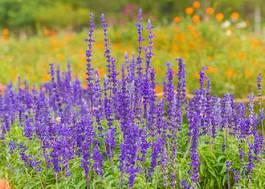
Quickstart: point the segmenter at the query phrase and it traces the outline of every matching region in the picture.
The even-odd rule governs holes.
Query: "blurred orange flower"
[[[44,36],[49,37],[49,36],[53,36],[57,34],[57,32],[47,29],[49,28],[44,28],[43,32]]]
[[[235,71],[234,70],[230,68],[230,69],[227,70],[225,74],[226,74],[227,78],[230,79],[234,77],[235,75]]]
[[[253,48],[257,48],[262,46],[262,44],[261,40],[257,39],[252,39],[251,41],[251,45]]]
[[[57,55],[58,60],[60,61],[64,61],[65,59],[65,55],[61,53]]]
[[[193,7],[189,7],[185,9],[185,13],[189,15],[192,15],[194,12],[194,8]]]
[[[50,80],[50,76],[51,75],[47,74],[43,76],[43,82],[48,82]]]
[[[208,56],[208,60],[211,61],[215,60],[214,59],[214,57],[212,56]]]
[[[195,23],[196,24],[200,22],[200,20],[201,20],[199,15],[194,15],[192,18],[193,23]]]
[[[162,93],[162,87],[158,85],[156,85],[155,89],[155,93]]]
[[[206,13],[209,15],[210,15],[214,14],[215,10],[213,9],[215,8],[209,7],[206,9]]]
[[[2,30],[2,35],[3,39],[8,40],[10,35],[9,29],[5,28]]]
[[[217,68],[212,66],[208,66],[207,69],[208,67],[207,72],[210,73],[217,73],[218,71],[218,69]]]
[[[245,60],[247,56],[248,55],[244,52],[240,52],[239,55],[239,59],[241,60]]]
[[[188,25],[187,28],[189,31],[194,31],[194,27],[192,25]]]
[[[95,48],[100,49],[98,50],[103,49],[104,49],[104,44],[100,43],[95,43]]]
[[[194,72],[193,74],[193,78],[198,79],[200,78],[200,74],[198,72]]]
[[[102,78],[104,77],[106,73],[104,68],[99,68],[98,71],[99,77]]]
[[[233,21],[237,21],[238,20],[240,16],[238,12],[234,12],[231,14],[231,18]]]
[[[216,20],[219,22],[223,21],[224,17],[224,14],[222,13],[217,13],[216,16]]]
[[[180,23],[181,22],[181,18],[177,16],[174,18],[174,23]]]
[[[200,2],[199,1],[195,1],[193,4],[193,7],[196,9],[200,8]]]
[[[249,70],[249,68],[247,68],[243,71],[245,72],[245,76],[248,78],[251,78],[253,74],[252,71]]]

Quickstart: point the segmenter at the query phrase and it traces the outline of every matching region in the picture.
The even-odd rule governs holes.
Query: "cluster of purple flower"
[[[41,145],[40,149],[45,166],[54,170],[54,174],[63,173],[70,176],[70,160],[80,158],[87,185],[91,182],[91,172],[102,177],[106,168],[106,162],[113,167],[119,167],[121,184],[128,178],[128,186],[132,187],[138,174],[145,174],[148,182],[152,179],[156,169],[161,170],[164,186],[169,187],[196,188],[200,179],[199,169],[200,165],[199,146],[200,137],[206,135],[210,137],[213,144],[218,134],[224,133],[223,151],[225,154],[228,145],[226,136],[231,135],[237,138],[239,144],[246,143],[249,147],[247,152],[239,146],[241,160],[248,156],[248,174],[251,175],[255,161],[259,161],[263,148],[263,137],[257,132],[257,127],[264,115],[257,116],[254,112],[252,95],[248,107],[241,103],[236,103],[232,95],[228,94],[221,98],[210,95],[210,82],[203,68],[200,74],[200,88],[194,92],[195,96],[188,101],[186,97],[185,66],[182,59],[177,59],[179,69],[175,77],[171,64],[167,62],[167,75],[164,82],[164,90],[163,97],[158,97],[155,92],[155,72],[151,65],[153,56],[153,38],[152,25],[150,19],[147,26],[148,38],[145,47],[143,35],[142,12],[139,11],[137,26],[138,38],[138,48],[137,57],[126,54],[120,73],[116,67],[116,59],[112,56],[110,42],[108,38],[108,27],[104,15],[100,16],[104,32],[105,54],[108,71],[102,82],[96,70],[92,65],[93,59],[93,35],[95,27],[93,14],[91,15],[89,35],[87,40],[88,48],[86,52],[87,60],[87,88],[82,88],[79,78],[73,79],[69,63],[67,72],[61,73],[59,68],[50,67],[51,80],[41,86],[38,90],[29,88],[26,81],[23,88],[19,81],[16,89],[9,84],[4,94],[0,96],[1,119],[2,125],[0,131],[2,141],[13,125],[18,122],[23,131],[24,136],[33,141],[37,139]],[[178,134],[183,128],[184,123],[189,125],[189,144],[190,171],[190,178],[181,179],[177,178]],[[18,147],[11,141],[12,149],[20,149],[21,158],[30,167],[40,166],[40,162],[35,162],[35,158],[26,153],[26,149]],[[228,160],[227,169],[232,171],[233,163]],[[261,95],[261,77],[258,81],[259,94]],[[177,87],[174,86],[174,80],[177,80]],[[255,140],[250,140],[253,136]]]

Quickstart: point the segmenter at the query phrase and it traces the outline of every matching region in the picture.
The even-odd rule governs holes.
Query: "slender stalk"
[[[248,185],[248,189],[252,189],[252,180],[250,175],[248,179],[249,180]]]
[[[86,188],[89,189],[90,189],[90,178],[88,173],[86,176]]]
[[[55,173],[56,186],[56,189],[59,189],[58,180],[58,173]]]
[[[120,178],[120,182],[119,185],[120,183],[120,188],[122,188],[123,184],[123,172],[121,171]]]
[[[227,178],[228,180],[228,189],[231,189],[230,177],[230,173],[228,168]]]

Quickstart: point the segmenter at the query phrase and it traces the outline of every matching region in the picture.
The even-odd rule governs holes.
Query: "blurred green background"
[[[131,21],[135,16],[135,11],[141,7],[144,11],[145,14],[160,22],[170,23],[175,15],[180,15],[184,14],[184,9],[192,4],[193,0],[158,0],[160,1],[152,0],[102,0],[0,0],[0,28],[8,28],[14,31],[19,31],[36,32],[41,27],[47,27],[55,29],[63,29],[68,28],[80,30],[82,27],[87,26],[88,12],[93,12],[96,14],[105,13],[108,17],[108,18],[114,22],[122,23],[127,21]],[[228,14],[236,10],[246,19],[253,22],[258,11],[260,11],[261,16],[265,16],[265,6],[262,6],[265,0],[201,0],[201,6],[210,6],[223,13]]]

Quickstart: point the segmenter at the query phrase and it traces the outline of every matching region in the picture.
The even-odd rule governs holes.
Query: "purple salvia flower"
[[[174,125],[173,110],[175,105],[174,100],[175,95],[174,92],[173,75],[173,71],[170,64],[168,62],[167,67],[167,77],[164,88],[165,92],[165,98],[167,105],[167,113],[168,117],[169,127],[170,130],[172,135],[174,135],[173,133],[174,129],[175,129],[173,125]]]
[[[150,72],[149,93],[149,98],[148,96],[149,102],[149,107],[147,119],[147,129],[151,132],[151,136],[154,136],[154,126],[156,115],[156,104],[155,87],[155,74],[153,69],[151,69]]]
[[[80,122],[81,131],[82,135],[80,136],[81,142],[81,146],[80,144],[82,157],[81,162],[81,166],[84,170],[86,177],[90,176],[89,175],[90,160],[91,156],[91,152],[90,150],[93,143],[94,137],[94,135],[92,123],[91,116],[88,111],[85,105],[81,106],[80,115],[81,113],[81,124]]]
[[[135,81],[136,77],[135,79],[135,65],[136,67],[135,57],[133,53],[131,61],[129,62],[128,75],[128,81],[131,82]]]
[[[103,104],[104,102],[104,109],[103,107],[104,111],[105,119],[107,120],[109,128],[110,127],[111,127],[113,122],[112,113],[112,108],[110,102],[110,100],[108,96],[108,89],[109,85],[108,85],[109,83],[107,77],[104,77],[104,97],[103,102],[104,100]]]
[[[96,122],[98,126],[99,135],[102,136],[102,133],[103,129],[101,125],[101,120],[103,116],[102,113],[102,94],[98,72],[95,72],[95,81],[93,87],[93,97],[94,95],[93,102],[93,113],[96,119]]]
[[[138,159],[143,162],[145,162],[146,158],[146,154],[148,149],[150,145],[148,141],[147,140],[147,134],[146,129],[141,129],[139,133],[140,137],[139,135],[140,143],[140,150],[138,150],[142,153],[140,153],[141,155]]]
[[[54,83],[55,83],[55,76],[54,65],[52,64],[50,64],[50,70],[51,82]]]
[[[139,9],[138,14],[138,20],[136,25],[137,29],[138,37],[138,48],[137,65],[137,71],[139,79],[141,79],[142,75],[142,58],[141,56],[143,47],[142,46],[142,42],[144,41],[143,34],[143,30],[142,21],[143,17],[142,13],[142,9]]]
[[[116,129],[114,128],[109,128],[107,133],[106,136],[105,143],[107,156],[110,158],[112,158],[114,154],[114,149],[116,144],[115,137]]]
[[[204,88],[204,84],[206,80],[206,76],[205,72],[207,69],[207,67],[206,67],[202,68],[202,70],[200,71],[200,75],[199,80],[200,90],[202,90]]]
[[[262,74],[260,73],[257,78],[257,85],[258,93],[258,97],[261,97],[262,95]]]
[[[182,189],[190,189],[190,185],[189,184],[186,180],[182,180],[180,184],[181,188]]]
[[[105,51],[104,53],[107,63],[108,78],[111,82],[111,71],[112,73],[111,69],[112,59],[110,46],[109,42],[108,33],[108,25],[105,18],[104,14],[102,14],[101,17],[101,24],[103,29],[104,35],[104,41]]]
[[[263,145],[263,140],[264,140],[262,136],[261,137],[257,131],[255,134],[254,132],[254,152],[256,161],[258,159],[260,159],[260,156],[259,158],[261,151],[262,153]]]
[[[163,175],[163,183],[165,188],[166,188],[170,185],[168,183],[167,172],[167,168],[168,162],[167,151],[165,146],[164,145],[162,149],[161,160],[161,167]]]
[[[92,58],[92,48],[94,40],[93,37],[94,30],[95,30],[94,16],[91,12],[90,17],[90,26],[88,34],[88,39],[85,40],[88,42],[88,47],[86,51],[86,59],[87,63],[86,67],[87,75],[87,86],[89,91],[91,91],[93,80],[94,73],[91,62]]]
[[[149,176],[152,177],[154,171],[157,165],[157,161],[159,157],[159,154],[161,154],[163,146],[163,140],[160,138],[159,138],[154,142],[152,143],[152,147],[151,162],[151,166],[149,172]]]
[[[178,60],[178,77],[177,92],[177,96],[178,100],[182,103],[184,103],[186,99],[186,83],[185,68],[185,64],[184,64],[182,59],[180,58],[176,59]]]
[[[235,169],[233,169],[234,176],[234,180],[235,186],[237,186],[239,182],[240,178],[240,171]]]
[[[153,27],[150,19],[149,18],[147,26],[148,34],[148,47],[146,49],[146,76],[148,75],[150,67],[151,61],[153,54],[153,39],[154,37],[152,29],[153,31]]]
[[[95,144],[93,154],[93,159],[94,161],[93,168],[98,175],[103,176],[103,159],[99,149],[98,144]]]
[[[137,156],[138,152],[140,149],[140,136],[141,130],[138,126],[134,125],[132,125],[126,129],[129,131],[125,133],[123,143],[120,144],[120,148],[121,150],[119,156],[119,160],[120,164],[119,169],[120,167],[121,174],[128,173],[129,175],[129,187],[133,186],[136,175],[140,170],[139,167],[136,166],[138,157]]]
[[[211,120],[212,125],[210,126],[212,126],[211,135],[214,139],[216,136],[216,131],[218,127],[220,127],[222,121],[221,112],[221,99],[216,97],[217,98],[212,98],[213,102],[212,113],[213,117],[212,115],[212,122]]]
[[[28,155],[26,154],[25,149],[21,149],[19,155],[20,153],[20,157],[24,162],[25,164],[33,168],[38,171],[40,171],[40,167],[39,166],[40,162],[36,161],[34,157],[35,156]]]
[[[199,164],[200,166],[198,150],[199,131],[199,125],[198,125],[200,118],[197,114],[197,113],[196,109],[189,109],[189,117],[188,115],[189,123],[190,131],[189,131],[191,139],[191,156],[190,154],[191,162],[191,171],[190,171],[192,183],[192,188],[196,188],[196,186],[199,180]]]
[[[26,117],[24,129],[24,134],[27,138],[32,139],[33,132],[32,119],[26,115]]]
[[[233,108],[232,106],[233,102],[233,98],[231,94],[225,94],[223,98],[222,107],[222,128],[220,129],[228,128],[226,127],[231,128],[231,124],[233,124],[229,121],[231,121],[231,118],[233,114]]]
[[[249,111],[249,118],[248,116],[249,124],[249,133],[250,131],[249,135],[250,134],[256,135],[255,134],[257,131],[257,123],[256,116],[254,110],[254,97],[252,93],[249,97],[249,101],[248,105]]]
[[[262,98],[262,74],[259,74],[257,80],[258,97],[259,99],[259,122],[261,123],[262,135],[265,136],[264,125],[265,116],[264,111],[263,103]]]
[[[8,145],[9,147],[10,152],[13,153],[17,148],[17,146],[14,141],[9,141]]]
[[[254,158],[253,153],[254,145],[250,143],[248,145],[248,166],[247,164],[248,176],[249,182],[251,183],[252,178],[252,174],[254,166]]]
[[[232,188],[231,187],[230,180],[230,173],[232,164],[231,161],[227,160],[229,161],[226,161],[226,169],[227,175],[228,189]]]

